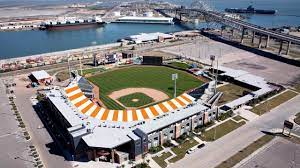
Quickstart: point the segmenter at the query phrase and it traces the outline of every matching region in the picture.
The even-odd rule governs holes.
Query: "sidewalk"
[[[257,118],[258,117],[260,116],[248,110],[250,106],[242,106],[242,107],[234,111],[235,114],[239,115],[244,118],[248,120],[249,121],[251,121]]]

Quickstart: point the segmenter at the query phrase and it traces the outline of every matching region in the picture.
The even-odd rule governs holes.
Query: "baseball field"
[[[186,91],[199,86],[204,83],[192,75],[186,72],[167,67],[161,66],[131,66],[104,72],[100,74],[90,77],[87,79],[99,87],[100,99],[108,109],[124,109],[128,107],[136,107],[134,108],[145,106],[168,99],[173,98],[174,90],[174,81],[172,81],[171,76],[172,74],[177,73],[178,75],[176,92],[178,96],[179,95]]]

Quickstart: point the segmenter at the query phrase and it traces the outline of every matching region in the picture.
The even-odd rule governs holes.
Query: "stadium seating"
[[[91,117],[96,118],[100,120],[116,121],[123,122],[138,121],[150,119],[168,112],[173,111],[179,108],[185,107],[193,102],[194,98],[189,95],[185,93],[173,99],[145,108],[133,110],[117,110],[107,109],[99,106],[86,97],[80,89],[77,84],[75,84],[64,89],[66,94],[66,95],[73,105],[82,113]]]

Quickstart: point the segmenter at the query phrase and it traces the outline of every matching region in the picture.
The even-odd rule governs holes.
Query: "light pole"
[[[177,74],[172,74],[172,80],[174,80],[174,99],[176,96],[176,81],[178,78],[178,74],[176,73]]]
[[[212,74],[214,79],[215,77],[215,84],[214,91],[216,94],[216,86],[217,84],[216,81],[217,83],[216,78],[214,67],[214,64],[213,64],[215,60],[215,55],[210,55],[211,64],[212,70]]]

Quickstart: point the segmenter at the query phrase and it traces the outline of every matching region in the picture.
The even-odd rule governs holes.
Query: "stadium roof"
[[[128,137],[128,135],[131,131],[127,129],[115,128],[97,127],[98,128],[94,129],[92,134],[89,134],[83,137],[82,139],[86,142],[88,146],[93,147],[109,148],[110,149],[118,146],[130,141],[132,139]]]
[[[148,134],[155,131],[160,129],[177,122],[194,115],[200,112],[203,112],[209,109],[209,108],[201,104],[192,104],[194,105],[189,105],[189,107],[186,107],[182,109],[179,109],[175,111],[170,113],[166,113],[166,114],[153,120],[148,120],[138,128],[142,129],[141,130]]]
[[[46,95],[52,103],[60,112],[63,116],[68,122],[71,126],[74,126],[82,124],[84,122],[79,118],[82,116],[78,116],[77,109],[72,106],[71,102],[66,101],[66,99],[59,90],[51,90],[48,92],[46,92]]]

